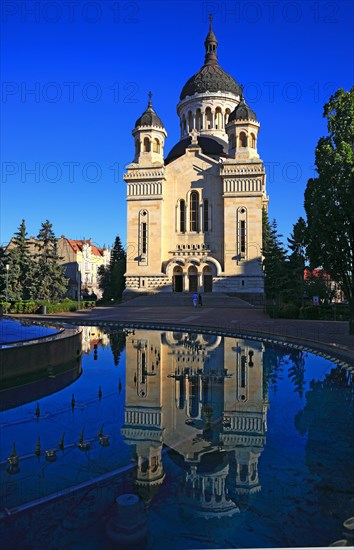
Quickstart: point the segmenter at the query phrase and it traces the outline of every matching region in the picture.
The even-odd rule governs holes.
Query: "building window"
[[[184,233],[186,230],[186,224],[185,215],[186,211],[185,206],[185,202],[182,198],[182,200],[180,200],[180,209],[179,213],[180,217],[180,232]]]
[[[135,142],[135,149],[136,155],[139,155],[140,153],[140,141],[137,139]]]
[[[240,249],[241,255],[244,255],[245,253],[245,246],[246,248],[245,241],[245,220],[241,220],[240,223]]]
[[[211,108],[209,107],[207,107],[205,111],[205,117],[206,123],[205,121],[206,129],[211,129],[212,127],[212,115]]]
[[[245,207],[240,207],[237,211],[237,255],[239,260],[246,259],[247,255],[247,211]]]
[[[247,147],[247,137],[244,131],[239,134],[239,146],[242,147]]]
[[[145,254],[147,253],[147,225],[146,223],[142,223],[142,253]]]
[[[187,127],[185,115],[183,115],[182,120],[182,135],[186,135],[187,131]]]
[[[193,191],[190,196],[190,231],[198,231],[199,227],[199,197],[197,192]]]
[[[149,216],[147,210],[142,210],[139,214],[139,256],[139,264],[143,264],[147,265],[148,256],[149,234]]]
[[[217,107],[215,111],[215,128],[220,130],[221,129],[223,128],[223,117],[222,112],[220,107]]]
[[[254,148],[255,150],[256,146],[256,139],[254,134],[252,133],[250,137],[251,139],[251,148]]]
[[[189,111],[188,114],[188,125],[189,133],[193,128],[193,116],[191,111]]]
[[[202,129],[202,117],[201,110],[199,107],[196,111],[196,128],[198,131]]]
[[[236,139],[234,134],[231,134],[230,139],[230,147],[231,149],[235,149],[236,147]]]
[[[203,205],[203,226],[204,232],[210,231],[209,230],[209,204],[207,199],[205,199]]]
[[[158,153],[160,153],[160,143],[158,139],[156,139],[158,138],[154,139],[153,144],[153,152]]]
[[[150,152],[151,148],[150,147],[150,139],[147,137],[145,137],[144,140],[144,152]]]

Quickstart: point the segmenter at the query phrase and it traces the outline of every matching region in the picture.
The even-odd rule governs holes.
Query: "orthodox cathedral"
[[[218,42],[212,28],[212,21],[210,16],[210,28],[205,41],[205,61],[200,70],[187,81],[182,90],[177,108],[180,124],[180,140],[165,157],[164,144],[167,133],[163,123],[153,108],[150,94],[147,108],[137,121],[132,132],[135,144],[134,161],[128,165],[124,178],[127,185],[127,230],[128,254],[125,297],[141,292],[154,294],[164,292],[221,292],[251,298],[263,295],[264,289],[262,266],[262,209],[268,205],[265,170],[257,149],[260,125],[254,111],[246,104],[240,85],[220,67],[217,55]]]

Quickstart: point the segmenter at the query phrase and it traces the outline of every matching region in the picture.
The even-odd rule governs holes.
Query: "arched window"
[[[254,148],[255,150],[256,146],[256,138],[254,134],[252,132],[250,137],[251,139],[251,148]]]
[[[198,231],[199,229],[199,196],[197,192],[193,191],[190,196],[190,231]]]
[[[182,200],[180,200],[180,207],[179,211],[180,223],[180,232],[183,232],[183,234],[186,230],[186,226],[185,213],[186,211],[185,206],[185,202],[182,198]]]
[[[236,147],[236,139],[235,134],[231,134],[230,139],[230,147],[231,149],[235,149]]]
[[[135,142],[135,151],[136,155],[139,155],[140,153],[140,141],[137,139]]]
[[[153,152],[160,153],[160,142],[156,137],[153,142]]]
[[[198,131],[202,129],[202,119],[201,110],[199,107],[196,111],[196,128]]]
[[[230,112],[231,112],[229,108],[227,108],[225,112],[225,126],[228,122],[229,116],[230,116]]]
[[[211,108],[209,107],[208,106],[205,110],[205,123],[206,129],[211,129],[212,127],[212,117]]]
[[[203,203],[203,228],[204,232],[210,231],[209,230],[209,204],[207,199],[205,199]]]
[[[182,120],[182,135],[186,135],[187,131],[187,128],[185,115],[183,115]]]
[[[144,152],[150,152],[151,149],[150,140],[148,137],[145,137],[143,142],[144,144]]]
[[[239,134],[239,146],[242,147],[247,147],[247,137],[244,131]]]
[[[192,113],[190,110],[188,113],[188,129],[190,132],[193,128],[193,118]]]
[[[223,128],[223,119],[222,112],[220,107],[217,107],[215,113],[215,128],[220,130],[221,129]]]

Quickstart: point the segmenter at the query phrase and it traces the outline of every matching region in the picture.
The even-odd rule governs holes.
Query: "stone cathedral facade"
[[[150,94],[147,109],[136,122],[134,130],[135,154],[133,162],[128,165],[124,178],[127,184],[127,232],[128,254],[125,297],[138,293],[183,292],[221,292],[250,297],[260,297],[264,291],[262,267],[262,207],[267,208],[266,177],[263,163],[258,154],[258,135],[260,126],[255,113],[244,101],[241,86],[219,66],[217,54],[217,40],[210,20],[210,29],[205,41],[205,61],[202,67],[183,87],[177,109],[180,122],[180,140],[165,156],[164,145],[167,132],[163,123],[153,108]]]

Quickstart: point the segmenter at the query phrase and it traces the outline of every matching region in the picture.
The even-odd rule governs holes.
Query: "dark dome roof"
[[[187,96],[191,96],[196,93],[215,92],[229,92],[240,96],[241,90],[234,78],[227,73],[217,64],[205,64],[197,73],[190,78],[184,86],[180,95],[180,100],[184,99]]]
[[[202,150],[203,154],[210,156],[214,156],[225,157],[227,156],[224,151],[223,146],[217,139],[211,136],[210,137],[204,136],[197,136],[198,144]],[[176,144],[174,146],[170,151],[165,160],[165,165],[180,157],[184,155],[187,147],[191,145],[192,140],[190,136],[184,138]]]
[[[209,32],[204,43],[206,52],[204,64],[198,72],[190,78],[184,86],[180,95],[180,100],[182,100],[187,96],[192,96],[197,93],[214,92],[229,92],[240,96],[241,89],[235,80],[219,66],[217,56],[217,47],[218,43],[212,28],[212,18],[210,15],[210,25]]]
[[[135,124],[135,128],[139,127],[140,126],[153,126],[157,127],[164,128],[164,126],[161,120],[152,107],[151,96],[149,93],[149,98],[148,106],[144,113],[137,120]]]
[[[243,97],[242,97],[240,102],[239,104],[231,113],[228,120],[228,123],[233,121],[240,120],[257,120],[257,118],[256,114],[246,103]]]

